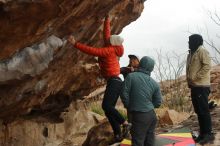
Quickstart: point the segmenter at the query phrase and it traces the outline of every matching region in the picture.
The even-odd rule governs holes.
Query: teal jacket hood
[[[146,74],[150,75],[150,74],[153,70],[154,69],[155,61],[151,58],[148,56],[144,56],[140,61],[139,67],[139,71],[142,72],[146,73]]]

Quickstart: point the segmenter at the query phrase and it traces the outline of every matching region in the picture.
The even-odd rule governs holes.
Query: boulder
[[[166,110],[162,112],[158,115],[159,119],[159,124],[162,125],[174,125],[178,124],[182,122],[190,117],[190,114],[189,113],[181,112],[176,112],[178,111],[167,109],[169,110]]]
[[[83,146],[106,146],[113,143],[114,138],[112,129],[110,123],[106,120],[104,120],[104,121],[95,126],[89,130],[87,137],[84,143],[83,142]]]
[[[67,111],[61,115],[63,121],[59,123],[50,124],[52,123],[47,122],[47,119],[43,117],[39,117],[31,118],[31,120],[18,120],[9,124],[6,124],[1,121],[0,126],[0,145],[3,146],[44,146],[81,146],[83,141],[84,141],[87,133],[92,127],[98,124],[97,121],[102,117],[95,114],[89,111],[83,109],[83,103],[78,103],[76,104],[71,104]],[[104,117],[101,118],[104,119]]]

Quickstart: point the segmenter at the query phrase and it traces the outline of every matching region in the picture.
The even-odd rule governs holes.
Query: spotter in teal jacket
[[[140,64],[139,68],[137,72],[130,73],[125,79],[122,93],[121,98],[124,105],[128,110],[129,111],[147,112],[155,108],[157,108],[161,105],[162,101],[162,97],[159,84],[153,79],[150,76],[150,74],[153,70],[155,64],[154,60],[147,56],[145,56],[140,60]]]

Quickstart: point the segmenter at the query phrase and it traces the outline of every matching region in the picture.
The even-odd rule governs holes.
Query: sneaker
[[[213,101],[211,101],[207,104],[209,105],[209,109],[212,110],[218,105]]]
[[[123,139],[121,135],[119,134],[114,135],[114,138],[112,139],[111,140],[109,143],[110,146],[117,146],[119,144],[120,146],[120,143]]]
[[[203,138],[203,137],[204,136],[200,135],[194,139],[195,143],[199,143]]]
[[[131,126],[132,126],[131,123],[127,123],[129,124],[123,124],[122,129],[122,137],[125,138],[129,137]]]
[[[199,144],[203,145],[213,141],[215,138],[213,134],[207,134],[205,135],[204,135],[203,139],[199,141]]]
[[[196,131],[191,131],[191,134],[194,141],[199,135],[200,134]]]

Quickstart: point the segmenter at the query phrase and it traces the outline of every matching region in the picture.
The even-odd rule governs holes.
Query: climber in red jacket
[[[110,32],[110,23],[108,15],[105,19],[104,26],[104,33],[103,31],[105,47],[101,48],[95,48],[76,42],[74,37],[70,36],[68,39],[69,42],[74,45],[74,47],[85,53],[95,56],[98,56],[98,60],[101,72],[101,73],[106,80],[107,80],[107,84],[102,104],[102,107],[113,129],[115,138],[115,141],[119,141],[122,140],[123,135],[127,135],[123,131],[128,131],[123,129],[121,133],[121,129],[120,126],[126,127],[128,124],[126,120],[123,117],[115,108],[115,106],[121,92],[122,85],[122,81],[119,77],[120,72],[119,57],[123,56],[124,50],[124,49],[122,45],[124,39],[117,35],[111,35]]]

